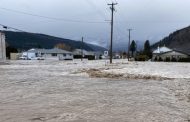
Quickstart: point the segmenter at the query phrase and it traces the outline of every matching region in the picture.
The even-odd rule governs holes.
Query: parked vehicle
[[[43,57],[33,57],[35,58],[31,58],[31,60],[45,60],[45,58]]]
[[[29,60],[26,56],[22,56],[18,58],[21,60]]]

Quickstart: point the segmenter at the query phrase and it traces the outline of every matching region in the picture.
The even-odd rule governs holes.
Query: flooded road
[[[139,79],[131,80],[108,79],[98,78],[91,78],[85,75],[69,74],[68,71],[73,71],[72,66],[61,64],[45,64],[41,63],[37,64],[14,64],[0,66],[0,122],[154,122],[188,122],[190,119],[190,96],[189,92],[190,84],[188,79],[162,80],[137,80]]]

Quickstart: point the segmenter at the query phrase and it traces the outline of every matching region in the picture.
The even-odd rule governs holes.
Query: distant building
[[[23,52],[21,57],[20,58],[20,59],[33,60],[37,59],[39,60],[48,59],[63,60],[73,60],[73,53],[71,52],[66,51],[61,49],[55,48],[53,49],[31,49],[25,52]]]
[[[5,34],[1,32],[0,33],[0,61],[5,61],[6,59],[6,51],[5,38]]]
[[[82,54],[84,59],[85,58],[89,60],[92,60],[99,59],[99,56],[102,55],[98,52],[88,51],[79,49],[75,49],[73,52],[74,56],[75,59],[79,59],[82,58]]]
[[[162,47],[158,47],[155,51],[154,49],[153,54],[159,54],[171,51],[173,50],[165,46]]]
[[[122,55],[121,57],[120,53],[113,53],[113,58],[116,59],[121,59]]]
[[[20,53],[10,53],[10,60],[18,60],[20,56],[21,58],[22,54]]]
[[[153,56],[152,60],[155,61],[179,61],[181,59],[185,58],[189,58],[189,54],[185,53],[185,52],[172,49],[169,48],[164,46],[165,47],[159,47],[155,50],[153,52]]]

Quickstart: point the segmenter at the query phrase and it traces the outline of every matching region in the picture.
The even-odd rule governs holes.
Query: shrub
[[[171,61],[169,57],[168,56],[165,60],[166,62],[170,62]]]
[[[173,62],[177,62],[177,59],[176,58],[172,58],[171,61]]]
[[[144,55],[138,55],[137,57],[136,55],[135,61],[147,61],[149,59],[148,56]]]
[[[160,56],[158,61],[163,61],[163,60]]]
[[[179,62],[190,62],[190,58],[181,58],[180,57]]]
[[[158,61],[157,57],[155,57],[154,61]]]
[[[91,55],[87,55],[83,58],[85,58],[89,60],[95,60],[95,56]]]

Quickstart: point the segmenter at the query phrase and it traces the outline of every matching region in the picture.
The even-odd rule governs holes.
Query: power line
[[[27,32],[13,27],[7,26],[3,24],[0,24],[0,26],[1,26],[5,29],[11,29],[22,32]]]
[[[92,8],[97,10],[97,11],[101,16],[102,17],[105,19],[106,19],[106,13],[102,12],[97,5],[93,2],[91,1],[93,0],[84,0],[92,7],[94,7]]]
[[[108,4],[110,3],[106,0],[105,0],[106,4]]]
[[[3,10],[16,13],[25,15],[37,17],[42,18],[53,20],[60,21],[68,22],[77,23],[91,23],[94,24],[92,23],[97,24],[103,24],[108,22],[102,21],[85,21],[77,20],[62,18],[57,18],[45,16],[31,13],[20,11],[6,8],[0,7],[1,10]]]

